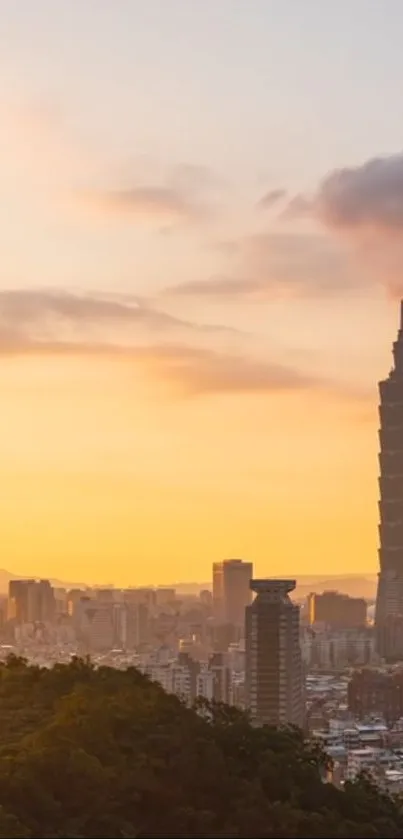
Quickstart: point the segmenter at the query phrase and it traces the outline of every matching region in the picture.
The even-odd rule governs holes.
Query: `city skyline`
[[[178,1],[90,0],[82,8],[63,0],[28,5],[4,0],[2,6],[1,153],[0,157],[2,274],[0,285],[0,455],[4,488],[0,516],[4,567],[24,575],[126,585],[209,579],[211,563],[238,556],[254,564],[255,577],[312,575],[377,572],[377,381],[384,375],[403,288],[403,155],[401,149],[403,118],[396,107],[402,66],[403,7],[395,0],[388,2],[389,15],[373,0],[326,8],[317,0],[298,5],[292,0],[221,0],[218,8]]]

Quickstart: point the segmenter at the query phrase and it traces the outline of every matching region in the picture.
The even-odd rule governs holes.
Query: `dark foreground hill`
[[[225,837],[403,837],[403,819],[398,803],[380,794],[365,781],[347,787],[344,793],[320,781],[321,755],[306,745],[297,730],[253,729],[243,714],[225,706],[202,707],[196,714],[132,668],[124,672],[105,668],[95,669],[81,660],[49,670],[30,667],[19,659],[12,658],[0,668],[0,837]]]

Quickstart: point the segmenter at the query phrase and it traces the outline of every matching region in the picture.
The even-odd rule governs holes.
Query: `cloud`
[[[240,278],[234,278],[223,276],[219,276],[203,280],[197,280],[185,282],[168,288],[164,290],[163,295],[168,296],[226,298],[226,297],[249,296],[260,293],[265,290],[259,282]]]
[[[215,327],[181,319],[153,307],[141,298],[112,294],[81,294],[60,290],[21,289],[17,290],[0,291],[0,349],[14,351],[53,346],[66,347],[106,347],[119,346],[123,348],[148,341],[151,335],[163,338],[196,336],[200,339],[215,334],[235,332],[224,327]]]
[[[191,164],[168,166],[148,159],[144,161],[131,164],[131,170],[127,167],[124,172],[112,174],[112,187],[95,187],[78,191],[75,196],[81,207],[109,218],[124,219],[136,222],[147,222],[172,226],[200,221],[210,216],[213,211],[216,197],[221,191],[223,186],[216,175],[207,167]]]
[[[308,197],[298,194],[291,197],[283,211],[280,213],[280,218],[288,221],[297,220],[312,215],[312,202]]]
[[[181,223],[194,221],[202,215],[202,207],[189,195],[177,188],[160,186],[135,186],[124,189],[94,190],[82,192],[79,196],[81,202],[86,206],[94,210],[110,216],[135,220],[153,221],[157,223]]]
[[[321,388],[322,384],[319,380],[293,368],[239,355],[183,345],[165,344],[134,345],[126,346],[109,343],[55,340],[38,340],[3,330],[0,334],[0,355],[71,356],[83,356],[124,360],[143,367],[157,379],[184,396],[220,393],[274,393],[316,388]]]
[[[142,354],[150,364],[154,366],[160,376],[176,384],[185,394],[192,395],[208,393],[265,392],[275,393],[281,391],[291,391],[316,387],[320,384],[316,379],[293,368],[251,358],[209,350],[186,347],[165,347],[151,349],[147,347]]]
[[[97,294],[81,294],[60,290],[33,290],[23,289],[0,291],[0,324],[7,329],[22,329],[27,332],[38,328],[43,331],[55,328],[60,329],[64,323],[74,327],[100,324],[104,326],[116,324],[121,327],[125,323],[132,326],[143,324],[149,329],[155,328],[160,330],[165,328],[186,327],[190,324],[165,313],[148,307],[140,298],[119,298],[119,295]]]
[[[339,235],[339,241],[354,250],[365,269],[367,286],[381,286],[394,296],[402,296],[403,290],[403,152],[392,155],[372,158],[358,166],[339,168],[326,175],[311,196],[297,195],[290,200],[283,216],[293,220],[309,217],[320,222],[329,233]]]
[[[244,237],[233,243],[225,243],[228,248],[227,255],[233,262],[226,274],[204,280],[189,281],[166,289],[164,293],[170,296],[199,297],[211,298],[272,300],[282,298],[313,297],[345,290],[355,285],[359,279],[351,271],[345,252],[330,241],[328,237],[322,235],[302,234],[270,233]]]
[[[187,163],[183,163],[173,167],[168,177],[168,183],[173,186],[182,190],[197,192],[199,194],[207,194],[210,196],[216,194],[220,194],[228,189],[226,181],[210,168],[204,165]]]
[[[286,189],[276,189],[269,191],[264,195],[261,198],[258,202],[257,207],[263,210],[270,209],[280,201],[286,197],[287,193]]]
[[[313,210],[325,223],[335,227],[355,230],[359,228],[373,228],[394,234],[403,232],[403,153],[389,156],[374,158],[356,167],[344,168],[333,171],[322,181],[313,202]]]
[[[105,357],[125,360],[142,367],[154,377],[184,396],[212,393],[263,392],[272,393],[324,386],[317,378],[292,367],[230,350],[221,351],[216,348],[195,345],[197,337],[202,333],[203,328],[150,308],[140,300],[125,298],[120,299],[113,295],[80,295],[62,291],[22,290],[0,292],[0,355],[43,355],[55,357],[59,355]]]

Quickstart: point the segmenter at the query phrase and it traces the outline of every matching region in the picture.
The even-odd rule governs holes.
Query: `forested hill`
[[[397,803],[377,793],[366,781],[348,786],[344,793],[320,781],[320,755],[304,743],[300,732],[252,728],[243,714],[226,706],[206,707],[196,714],[132,668],[124,672],[106,668],[95,669],[80,660],[48,670],[29,666],[13,657],[0,670],[0,837],[251,837],[403,837],[403,818]]]

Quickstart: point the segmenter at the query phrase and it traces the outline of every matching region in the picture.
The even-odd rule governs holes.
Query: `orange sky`
[[[0,361],[0,383],[2,402],[0,443],[4,493],[0,512],[4,565],[25,574],[39,573],[102,582],[113,580],[126,584],[208,579],[212,558],[239,555],[253,559],[260,574],[374,570],[376,563],[376,423],[365,403],[312,393],[209,395],[180,398],[170,395],[153,379],[144,381],[131,360],[86,358],[16,357]]]
[[[258,0],[233,8],[233,0],[194,6],[180,0],[101,4],[39,0],[33,5],[4,2],[0,87],[0,454],[3,491],[0,506],[1,566],[18,574],[59,577],[69,581],[132,584],[209,580],[213,561],[237,555],[254,562],[257,575],[376,572],[377,568],[377,381],[389,372],[403,289],[403,157],[400,152],[403,118],[398,107],[402,39],[391,21],[383,58],[384,90],[367,97],[374,52],[369,27],[362,29],[362,16],[335,4],[332,23],[322,4],[281,1],[274,12]],[[374,38],[388,22],[377,3],[369,10]],[[347,29],[352,40],[342,57],[349,86],[343,87],[336,44],[344,42]]]

